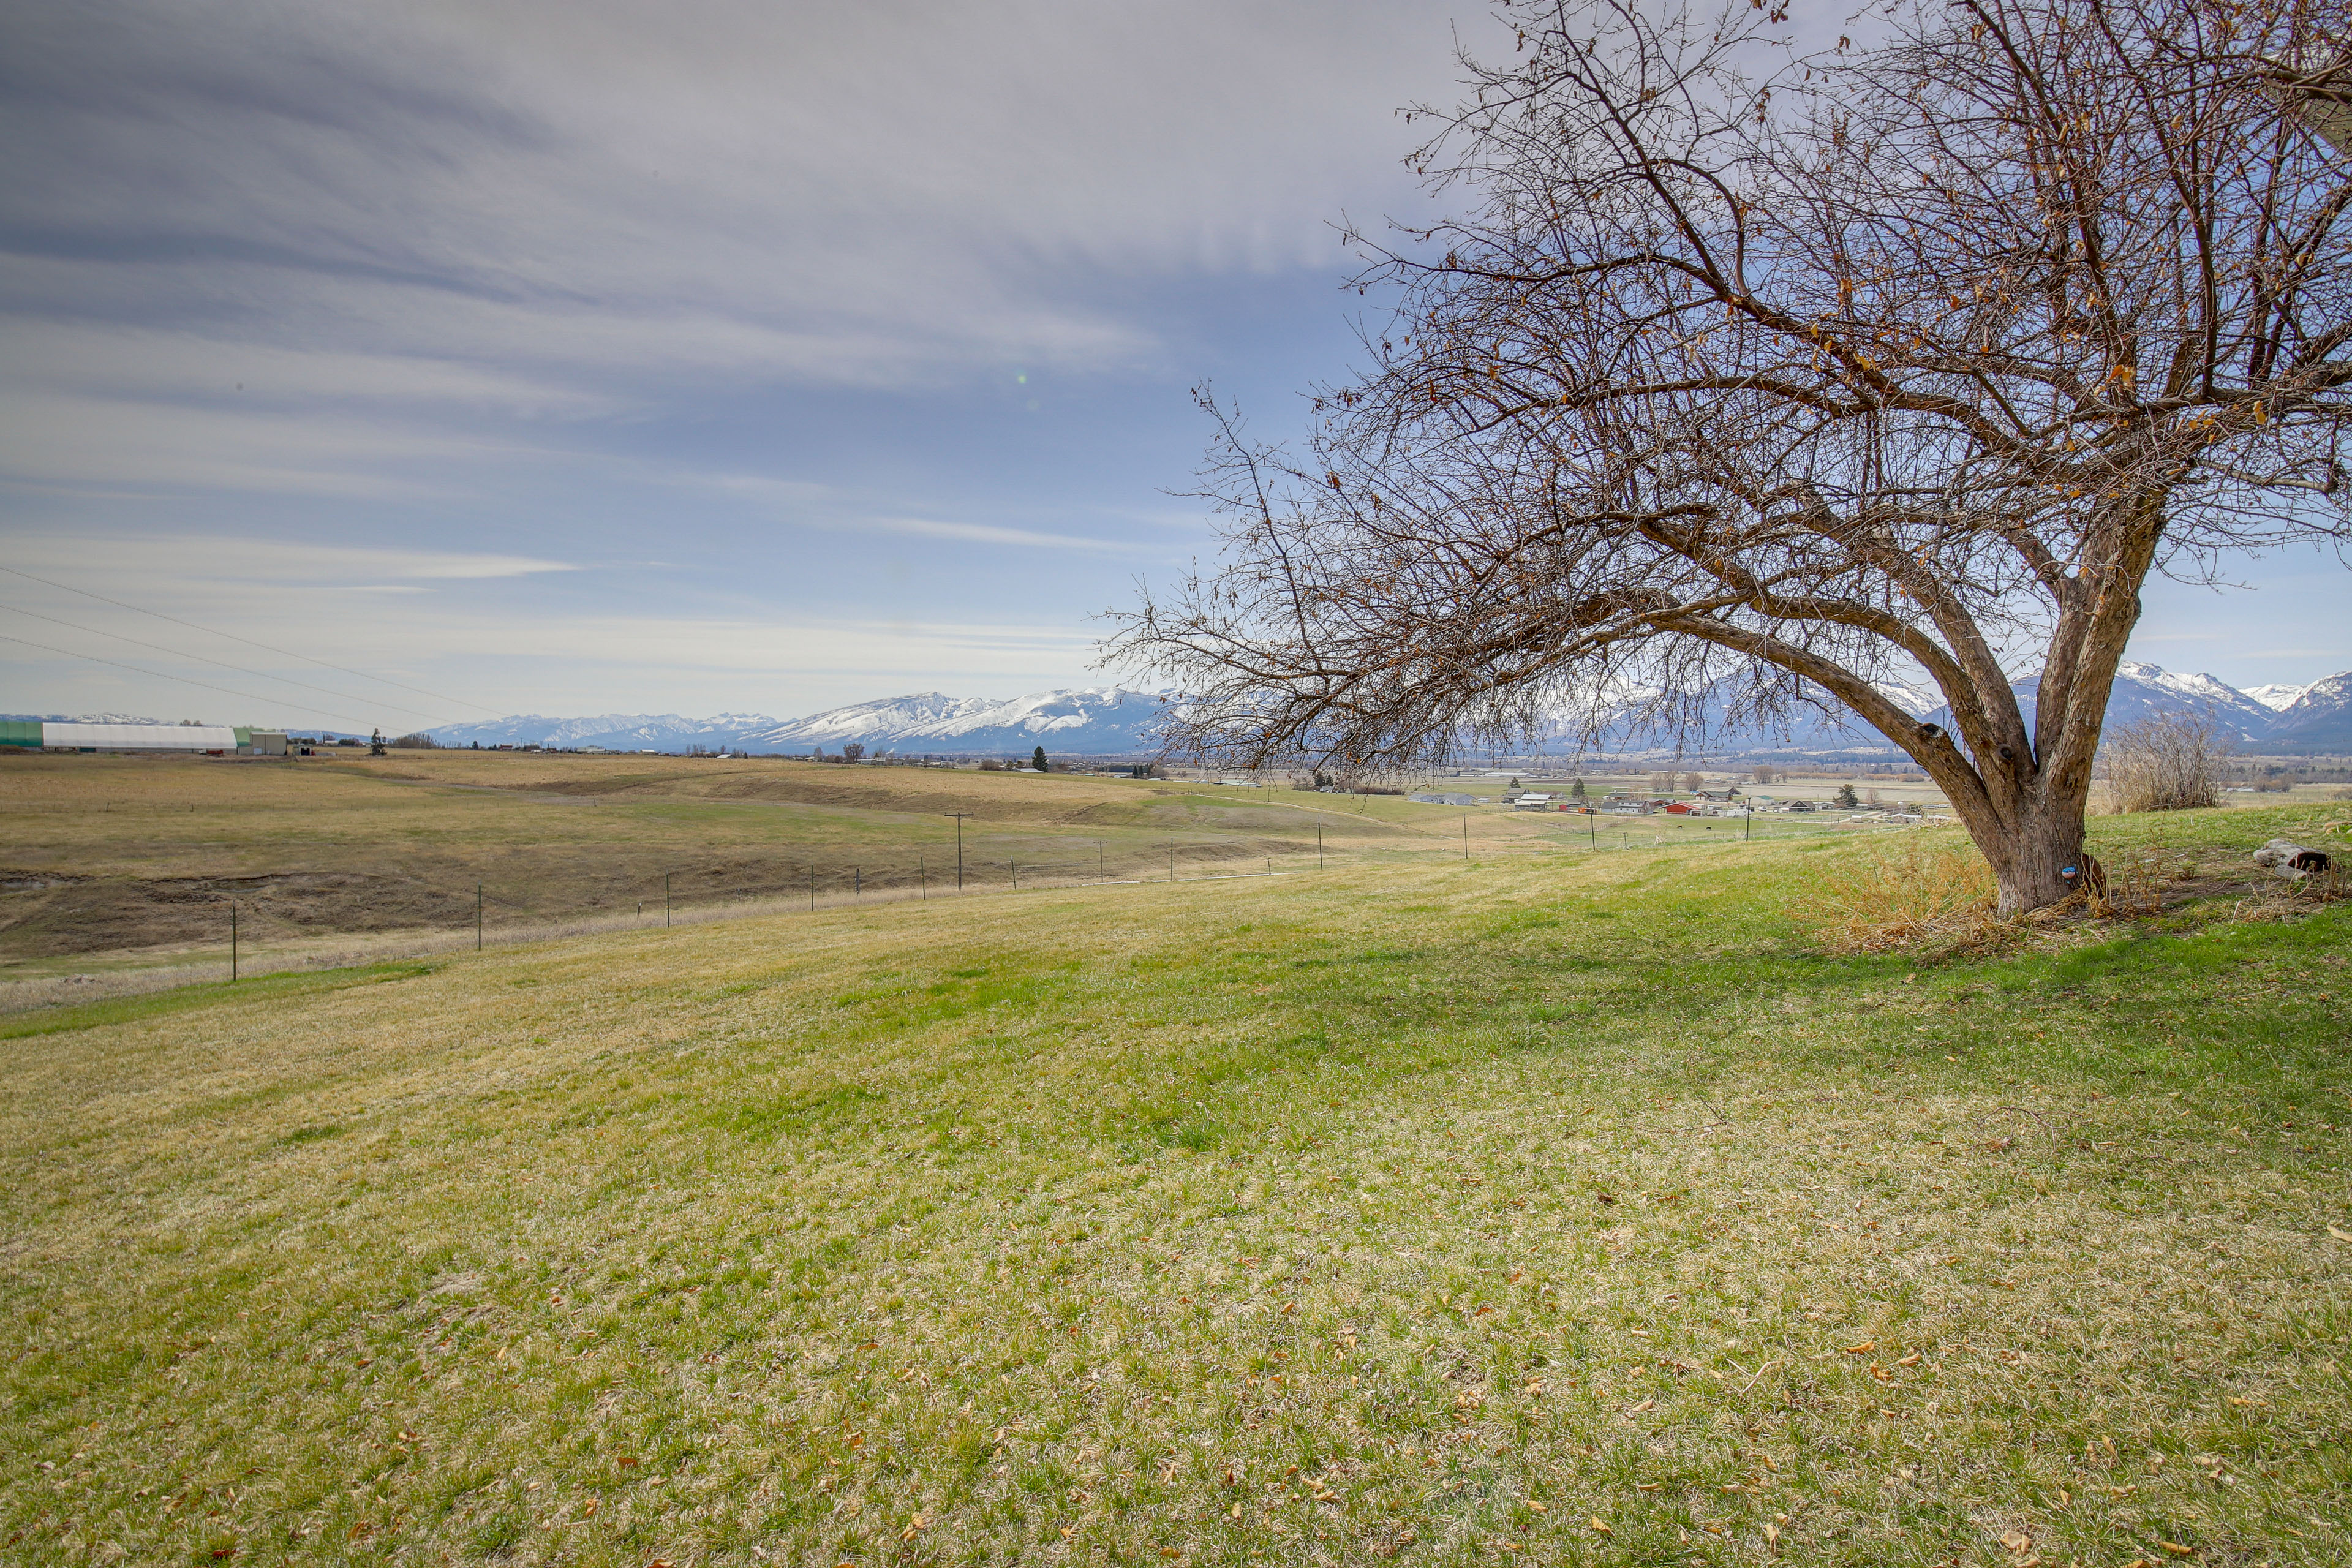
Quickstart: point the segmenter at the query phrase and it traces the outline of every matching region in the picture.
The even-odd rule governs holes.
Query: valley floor
[[[1871,847],[1831,842],[1351,868],[1313,878],[1042,893],[754,920],[178,992],[1,1020],[0,1561],[33,1563],[2338,1563],[2352,1560],[2352,1094],[2344,906],[2246,922],[2218,908],[2016,957],[1937,964],[1822,957],[1784,913],[1827,863]],[[2322,821],[2244,811],[2202,833],[2325,832]],[[2101,829],[2145,849],[2168,829],[2138,820]]]

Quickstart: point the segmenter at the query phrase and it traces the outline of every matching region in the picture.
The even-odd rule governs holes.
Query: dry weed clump
[[[1824,868],[1791,913],[1829,951],[1843,953],[1874,953],[1917,946],[1958,951],[1998,946],[2012,933],[2014,924],[1997,916],[1997,887],[1990,867],[1974,847],[1963,841],[1931,842],[1915,837],[1902,840],[1898,847]]]
[[[2235,740],[2219,714],[2202,711],[2163,711],[2110,731],[2102,746],[2099,760],[2105,776],[2110,810],[2118,814],[2213,808],[2218,806],[2223,770]]]

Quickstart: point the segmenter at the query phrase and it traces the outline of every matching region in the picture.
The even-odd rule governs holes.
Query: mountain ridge
[[[738,750],[772,754],[860,745],[869,752],[955,756],[1025,755],[1037,744],[1058,755],[1141,756],[1159,751],[1157,731],[1169,694],[1108,685],[1034,691],[1013,698],[954,697],[934,690],[883,698],[789,719],[759,712],[722,712],[701,717],[676,714],[511,715],[491,721],[433,726],[428,731],[442,745],[594,747],[614,751]],[[2165,710],[2200,709],[2227,718],[2244,746],[2286,753],[2352,753],[2352,670],[2303,686],[2269,685],[2241,691],[2210,674],[2172,672],[2141,660],[2120,665],[2107,713],[2111,723],[2132,722]],[[1703,736],[1691,750],[1708,753],[1892,751],[1890,743],[1853,718],[1800,713],[1780,732],[1757,729]],[[1883,679],[1877,689],[1915,719],[1948,725],[1948,713],[1934,689]],[[1626,731],[1609,735],[1610,745],[1631,753],[1680,752],[1670,736],[1643,736]],[[2030,722],[2039,677],[2015,683]],[[80,716],[112,722],[142,722],[135,714]]]

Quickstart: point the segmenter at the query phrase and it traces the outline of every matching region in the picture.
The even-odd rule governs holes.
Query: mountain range
[[[2227,722],[2242,750],[2280,754],[2352,754],[2352,671],[2306,686],[2267,685],[2244,692],[2209,674],[2179,674],[2149,663],[2126,661],[2120,665],[2110,695],[2105,721],[2110,727],[2136,722],[2163,711],[2195,710],[2213,713]],[[1720,731],[1706,737],[1706,752],[1738,755],[1752,752],[1892,751],[1886,741],[1855,718],[1801,711],[1776,729]],[[1934,688],[1880,680],[1876,688],[1898,707],[1921,721],[1950,727],[1950,710]],[[1671,739],[1625,731],[1611,735],[1612,742],[1628,751],[1671,749]],[[2012,685],[2030,731],[2034,722],[2040,677],[2022,678]],[[1727,703],[1709,702],[1706,709],[1719,712]]]
[[[1108,686],[1036,692],[1008,700],[919,693],[849,705],[787,721],[762,714],[726,713],[698,720],[676,715],[604,715],[569,720],[530,715],[434,729],[442,745],[530,744],[631,751],[740,750],[756,753],[796,752],[860,744],[870,753],[1024,756],[1040,743],[1055,755],[1130,756],[1153,753],[1162,694]],[[2210,675],[2174,673],[2153,664],[2126,661],[2118,669],[2108,709],[2109,724],[2134,722],[2161,710],[2200,710],[2222,716],[2245,749],[2284,754],[2352,754],[2352,670],[2305,686],[2270,684],[2242,691]],[[1854,721],[1801,712],[1782,730],[1738,731],[1708,737],[1707,753],[1888,750],[1883,738]],[[1878,689],[1903,710],[1926,721],[1948,723],[1948,712],[1933,687],[1881,681]],[[1620,731],[1610,737],[1612,746],[1633,751],[1670,749],[1672,741]],[[2028,676],[2015,686],[2031,726],[2039,678]]]
[[[719,713],[706,717],[614,713],[569,718],[521,714],[487,721],[435,726],[430,733],[444,746],[530,745],[634,752],[742,751],[756,753],[805,752],[857,744],[873,753],[1025,757],[1038,744],[1057,756],[1125,757],[1153,754],[1165,695],[1114,686],[1045,690],[1005,700],[924,692],[848,705],[787,721],[761,713]],[[2199,710],[2219,714],[2233,728],[2243,750],[2279,754],[2352,754],[2352,670],[2302,687],[2267,684],[2241,691],[2208,674],[2176,674],[2151,664],[2126,661],[2119,668],[2107,711],[2110,724],[2128,723],[2165,710]],[[1890,751],[1884,738],[1855,721],[1803,711],[1782,728],[1712,734],[1690,749],[1712,755]],[[1878,689],[1904,710],[1924,721],[1948,724],[1948,714],[1935,689],[1883,680]],[[1679,752],[1673,740],[1619,727],[1607,737],[1607,751]],[[2038,678],[2028,677],[2015,686],[2031,723]],[[116,722],[138,721],[129,715],[81,716]],[[1706,704],[1718,715],[1727,706],[1727,700]]]
[[[572,720],[526,714],[484,722],[436,726],[431,732],[442,746],[493,745],[593,746],[619,751],[684,751],[695,746],[760,753],[838,752],[846,744],[859,744],[871,752],[978,756],[1025,755],[1040,743],[1057,755],[1146,755],[1159,749],[1152,731],[1162,704],[1158,693],[1108,686],[1040,691],[1011,700],[954,698],[934,691],[843,706],[790,721],[760,714],[719,714],[702,720],[672,715],[604,715]]]

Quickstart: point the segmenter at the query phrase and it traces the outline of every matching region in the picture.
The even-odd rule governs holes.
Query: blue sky
[[[338,673],[0,573],[0,708],[401,728],[509,712],[806,710],[914,689],[995,696],[1108,679],[1089,668],[1099,612],[1207,544],[1200,508],[1180,498],[1207,434],[1186,389],[1209,379],[1271,435],[1297,430],[1303,387],[1345,370],[1357,310],[1333,220],[1428,211],[1399,161],[1414,138],[1398,107],[1452,95],[1454,40],[1509,47],[1481,7],[1387,4],[869,4],[137,5],[103,2],[13,13],[0,74],[0,565],[383,678]],[[2307,679],[2352,666],[2342,568],[2305,559],[2248,563],[2251,594],[2155,587],[2136,656],[2243,683]],[[238,697],[72,657],[82,654],[231,689]]]

